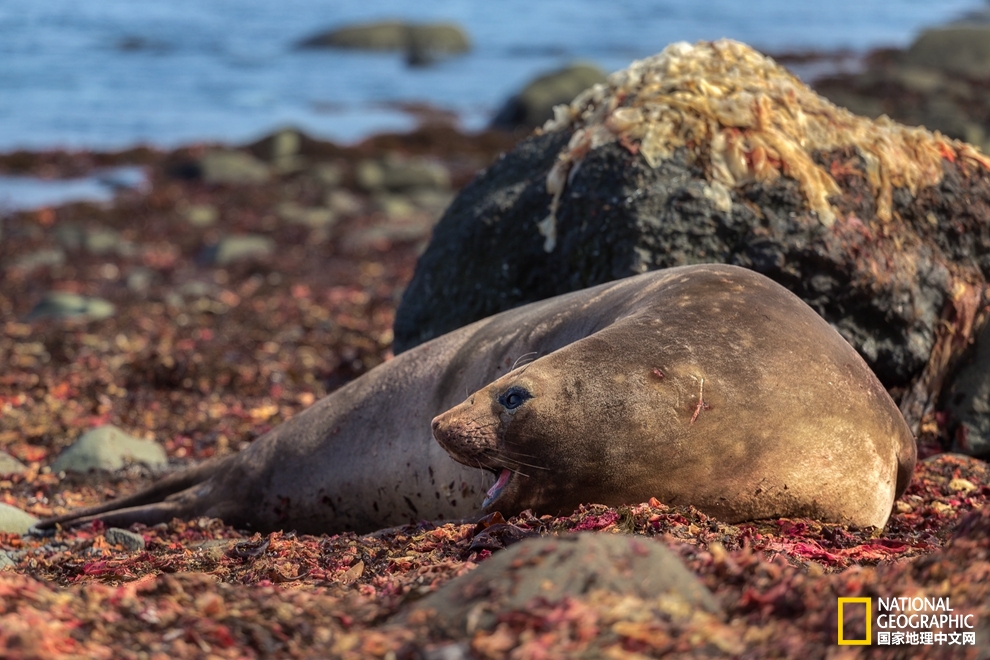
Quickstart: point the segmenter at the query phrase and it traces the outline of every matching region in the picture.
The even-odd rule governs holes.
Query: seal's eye
[[[524,403],[528,399],[532,398],[532,394],[524,388],[517,386],[513,386],[498,397],[499,403],[508,410],[514,410]]]

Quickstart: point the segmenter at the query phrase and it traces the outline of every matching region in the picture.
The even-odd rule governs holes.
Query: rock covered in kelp
[[[556,118],[466,187],[441,219],[400,306],[394,329],[398,351],[506,308],[643,271],[698,262],[728,262],[758,270],[790,288],[830,321],[861,353],[887,386],[894,389],[911,424],[930,410],[954,359],[966,348],[980,322],[990,258],[990,161],[972,146],[882,118],[872,122],[827,102],[773,61],[741,43],[726,41],[674,44],[656,56],[635,63],[556,110]]]

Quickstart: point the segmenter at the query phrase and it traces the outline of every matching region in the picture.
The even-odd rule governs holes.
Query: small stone
[[[22,463],[5,452],[0,452],[0,475],[18,474],[26,471],[27,467]]]
[[[284,220],[294,224],[301,224],[313,228],[325,228],[335,223],[336,219],[334,213],[330,209],[323,207],[304,207],[292,202],[287,202],[279,205],[276,209],[276,213]]]
[[[210,152],[203,156],[199,163],[202,178],[206,183],[217,184],[243,184],[262,183],[268,180],[270,175],[269,168],[262,162],[250,154],[238,151],[219,150]]]
[[[95,320],[108,318],[116,314],[116,307],[110,302],[100,298],[83,296],[78,294],[65,292],[53,292],[46,295],[29,313],[27,317],[29,321],[45,318],[67,319],[72,318]]]
[[[64,248],[70,250],[78,250],[83,246],[85,238],[85,231],[78,223],[66,222],[58,225],[54,231],[54,235],[56,242]]]
[[[121,545],[127,550],[133,552],[143,551],[146,546],[145,538],[141,535],[121,528],[108,528],[104,534],[104,538],[109,545]]]
[[[300,150],[302,143],[302,136],[300,132],[292,128],[286,128],[278,131],[270,136],[268,142],[268,156],[271,161],[276,161],[297,156]]]
[[[409,195],[409,198],[415,205],[434,216],[438,218],[451,203],[454,198],[454,194],[449,191],[444,191],[424,189],[413,190]]]
[[[321,163],[314,166],[312,171],[314,176],[322,185],[333,188],[340,185],[343,181],[344,170],[339,164],[333,163]]]
[[[384,213],[389,220],[398,220],[408,218],[412,216],[417,212],[416,208],[407,197],[400,195],[381,194],[374,197],[375,203],[379,210]]]
[[[126,279],[126,287],[133,292],[142,294],[148,291],[155,276],[155,272],[150,269],[142,267],[135,267],[128,275]]]
[[[450,174],[442,164],[422,158],[405,158],[392,153],[384,158],[376,160],[363,160],[356,166],[355,175],[358,185],[366,191],[388,190],[394,192],[400,192],[418,188],[428,188],[445,190],[450,188]]]
[[[85,232],[84,241],[84,247],[87,252],[96,256],[111,254],[117,254],[123,256],[128,256],[134,253],[134,246],[130,243],[122,238],[117,231],[107,228],[97,228]]]
[[[363,208],[362,201],[355,195],[343,189],[335,189],[328,192],[325,198],[325,203],[326,207],[336,214],[345,215],[353,215],[359,213]]]
[[[246,234],[237,236],[232,236],[221,239],[217,244],[207,249],[205,254],[206,260],[218,266],[222,266],[241,261],[261,259],[269,256],[274,253],[276,245],[274,240],[267,236],[252,234]]]
[[[56,266],[62,265],[66,259],[65,253],[60,248],[51,248],[38,250],[27,254],[15,260],[11,263],[10,268],[26,272],[30,272],[40,268]]]
[[[32,526],[39,521],[39,518],[31,515],[15,507],[0,503],[0,532],[22,535],[27,533]]]
[[[52,472],[66,471],[85,472],[93,469],[116,470],[123,468],[127,461],[145,464],[150,467],[164,467],[167,463],[166,453],[162,447],[153,441],[136,438],[111,425],[106,425],[92,430],[84,434],[72,445],[63,451],[52,464]]]
[[[219,217],[218,211],[215,206],[204,204],[194,204],[185,208],[182,213],[187,221],[192,225],[196,227],[208,227],[216,224]]]

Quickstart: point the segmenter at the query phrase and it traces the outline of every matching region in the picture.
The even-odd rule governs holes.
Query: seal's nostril
[[[434,418],[431,423],[432,431],[435,433],[439,430],[440,426],[439,418]]]

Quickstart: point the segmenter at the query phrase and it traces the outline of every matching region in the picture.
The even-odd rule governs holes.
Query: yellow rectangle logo
[[[872,638],[872,599],[869,597],[851,597],[841,598],[838,598],[838,645],[870,645]],[[866,635],[865,639],[846,639],[844,636],[844,605],[847,604],[856,604],[861,603],[865,605],[865,611]]]

